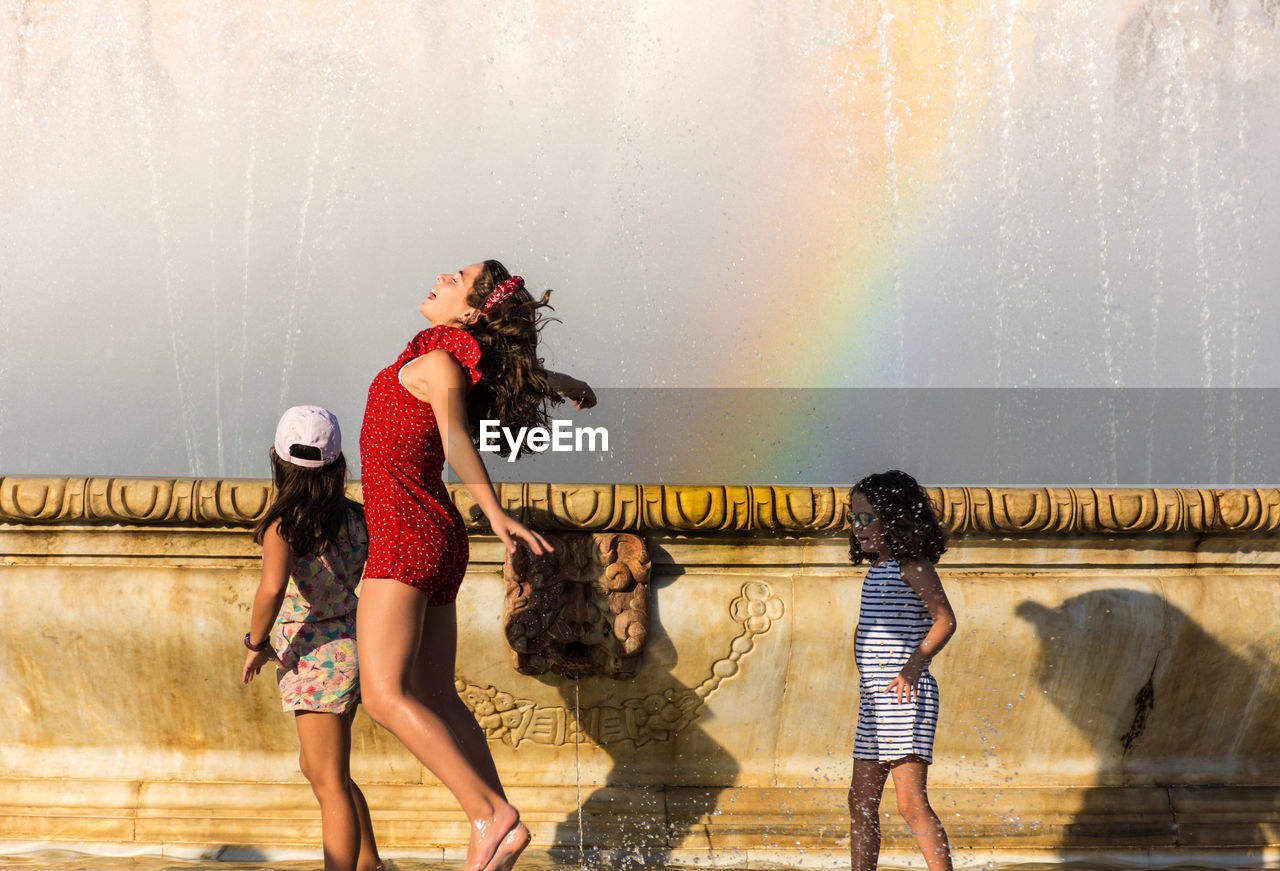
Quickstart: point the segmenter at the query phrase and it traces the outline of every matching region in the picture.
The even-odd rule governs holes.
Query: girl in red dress
[[[415,336],[395,362],[377,375],[370,388],[360,439],[363,493],[370,542],[356,625],[363,701],[371,718],[391,731],[457,797],[471,824],[465,871],[510,871],[530,835],[505,795],[483,732],[454,689],[457,628],[455,600],[469,557],[467,532],[440,476],[447,461],[487,518],[491,530],[512,553],[520,541],[536,553],[551,549],[543,538],[506,514],[499,505],[476,447],[480,420],[496,419],[506,426],[548,426],[547,403],[569,398],[580,408],[593,407],[596,398],[586,383],[544,369],[536,349],[547,295],[537,300],[498,261],[490,260],[439,277],[418,310],[434,325]]]

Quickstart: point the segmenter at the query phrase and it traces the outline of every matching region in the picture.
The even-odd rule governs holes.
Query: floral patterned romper
[[[311,554],[297,558],[287,586],[285,598],[271,634],[271,643],[281,662],[277,673],[283,709],[342,714],[352,710],[360,700],[356,643],[356,592],[368,552],[368,537],[362,511],[350,509],[343,529],[322,555]]]

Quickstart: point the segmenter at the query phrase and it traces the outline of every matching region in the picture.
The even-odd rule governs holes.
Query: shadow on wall
[[[1079,809],[1063,828],[1062,845],[1069,848],[1136,846],[1188,848],[1204,844],[1248,848],[1273,843],[1274,826],[1257,818],[1259,800],[1273,812],[1280,767],[1280,679],[1274,666],[1276,639],[1274,633],[1259,635],[1246,656],[1231,651],[1188,615],[1157,594],[1133,589],[1103,589],[1075,596],[1052,608],[1030,601],[1021,602],[1016,613],[1035,627],[1040,644],[1037,679],[1050,701],[1088,741],[1098,760],[1096,785],[1086,791]],[[1232,601],[1228,579],[1223,579],[1215,610]]]
[[[727,677],[738,673],[737,661],[754,647],[753,636],[766,631],[781,613],[781,603],[766,584],[747,583],[730,603],[728,615],[737,626],[709,651],[725,657],[707,664],[707,678],[692,688],[675,675],[678,651],[658,617],[658,601],[651,590],[674,580],[670,574],[656,581],[645,541],[626,533],[572,534],[547,533],[553,552],[536,557],[522,550],[507,560],[504,629],[516,669],[556,689],[563,703],[556,707],[558,744],[571,746],[579,771],[566,773],[565,785],[588,780],[593,790],[584,800],[579,786],[575,808],[557,824],[551,852],[566,862],[602,862],[613,868],[665,864],[673,849],[698,836],[697,827],[715,808],[719,793],[736,779],[740,765],[698,723],[710,715],[707,700]],[[521,709],[534,708],[533,717],[545,717],[553,708],[535,706],[530,700],[494,699],[493,712],[480,720],[490,736],[520,743],[530,731],[519,727]],[[506,717],[517,731],[505,731]],[[702,656],[706,645],[694,645]]]
[[[619,869],[668,866],[671,850],[695,835],[699,821],[715,811],[719,794],[734,782],[740,768],[734,757],[699,726],[698,721],[711,715],[695,688],[685,686],[671,673],[678,659],[673,643],[661,627],[659,610],[655,599],[644,660],[645,686],[665,688],[660,692],[639,696],[639,687],[630,690],[627,681],[603,687],[604,679],[584,680],[581,687],[583,721],[590,721],[589,698],[636,694],[624,704],[629,710],[628,718],[638,724],[639,739],[600,742],[590,750],[607,752],[612,766],[604,782],[582,798],[581,805],[557,824],[553,854],[558,861]],[[574,683],[565,681],[558,685],[567,708],[574,710]],[[672,771],[684,773],[679,787],[666,786]]]

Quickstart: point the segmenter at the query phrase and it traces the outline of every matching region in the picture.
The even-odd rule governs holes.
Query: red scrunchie
[[[522,277],[517,275],[502,281],[486,299],[483,305],[483,312],[488,313],[517,291],[524,287],[524,281]]]

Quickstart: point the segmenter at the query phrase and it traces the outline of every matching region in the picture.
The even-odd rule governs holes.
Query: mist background
[[[656,463],[620,469],[653,480],[828,484],[897,464],[933,484],[1274,485],[1267,444],[1279,381],[1280,69],[1274,2],[828,2],[690,6],[673,2],[496,4],[157,4],[92,0],[75,4],[17,2],[0,9],[0,474],[266,476],[266,451],[278,414],[290,404],[325,404],[341,418],[352,463],[367,384],[424,324],[416,308],[437,273],[493,256],[552,296],[561,321],[545,331],[546,361],[633,405],[598,410],[625,421],[625,445],[661,444]],[[1200,396],[1190,414],[1127,413],[1145,394],[1089,406],[1090,451],[1063,451],[1048,434],[1079,432],[1078,407],[1025,390],[1246,389]],[[787,406],[796,390],[961,389],[956,397],[874,406],[832,399],[823,415]],[[965,388],[1004,390],[970,426],[903,408],[963,405]],[[719,411],[700,421],[686,391],[727,390],[749,411],[725,429]],[[589,470],[489,463],[496,478],[582,480]]]

